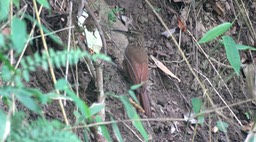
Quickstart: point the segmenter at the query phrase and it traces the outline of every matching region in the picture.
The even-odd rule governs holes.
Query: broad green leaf
[[[191,100],[192,104],[192,108],[195,113],[200,113],[201,109],[201,108],[203,104],[202,100],[198,98],[192,98]]]
[[[130,119],[139,119],[139,117],[136,111],[132,105],[130,103],[127,96],[121,96],[120,99],[122,103],[123,103],[127,114]],[[132,122],[135,127],[140,133],[147,142],[148,140],[148,135],[143,126],[141,122],[142,121],[135,121],[135,120]]]
[[[98,103],[94,103],[90,106],[89,110],[90,108],[90,115],[92,116],[96,114],[104,108],[104,105]]]
[[[197,98],[193,98],[191,99],[192,103],[192,107],[193,111],[197,114],[204,110],[203,103],[201,99]],[[203,115],[199,115],[198,118],[198,123],[203,124],[204,120],[204,116]]]
[[[50,6],[47,0],[38,0],[36,1],[44,7],[48,9],[50,9]]]
[[[236,48],[239,50],[248,50],[249,49],[255,51],[256,49],[255,47],[248,46],[239,44],[236,44]]]
[[[112,128],[114,133],[116,137],[118,142],[123,142],[124,141],[121,134],[119,129],[117,125],[117,123],[112,123]],[[111,121],[115,121],[114,120],[111,116]]]
[[[25,45],[27,38],[27,33],[26,26],[25,22],[15,17],[15,18],[12,19],[11,32],[11,39],[14,46],[14,48],[19,54],[22,51]]]
[[[6,114],[0,109],[0,125],[1,123],[0,128],[0,141],[5,141],[6,138],[10,132],[10,124],[11,124],[8,119]]]
[[[227,132],[227,129],[229,125],[225,122],[221,121],[217,121],[217,125],[216,126],[219,130],[223,132]]]
[[[130,87],[131,90],[135,90],[141,87],[143,83],[139,83],[141,84],[135,84]]]
[[[232,37],[226,36],[221,37],[223,38],[224,45],[226,52],[227,58],[230,63],[232,67],[235,71],[238,76],[240,72],[240,57],[238,49],[236,48],[236,44]]]
[[[104,125],[98,125],[98,131],[102,133],[102,134],[106,139],[108,142],[111,142],[112,141],[110,135],[106,126]],[[98,122],[102,122],[102,118],[101,120],[100,116],[97,115],[96,117],[96,121]]]
[[[229,30],[232,25],[232,24],[228,22],[224,22],[226,23],[223,23],[217,26],[210,30],[199,40],[199,44],[207,42],[212,40],[226,32],[228,30]]]
[[[10,4],[10,0],[0,0],[0,21],[4,20],[8,17]]]

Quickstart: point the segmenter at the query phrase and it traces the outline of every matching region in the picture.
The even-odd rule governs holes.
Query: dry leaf
[[[186,29],[187,31],[185,24],[180,20],[182,19],[178,18],[178,26],[182,32],[186,32]]]
[[[173,74],[164,64],[151,55],[152,56],[150,56],[155,63],[158,68],[159,68],[168,75],[169,75],[174,78],[178,80],[180,83],[180,79]]]
[[[129,98],[130,103],[138,110],[144,114],[145,114],[145,111],[140,105],[133,101],[133,99]]]

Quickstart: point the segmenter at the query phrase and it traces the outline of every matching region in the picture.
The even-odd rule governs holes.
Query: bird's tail
[[[152,117],[152,114],[151,107],[148,95],[146,89],[142,88],[139,90],[139,94],[138,95],[140,96],[137,96],[141,99],[139,99],[142,106],[145,111],[145,113],[148,117]]]

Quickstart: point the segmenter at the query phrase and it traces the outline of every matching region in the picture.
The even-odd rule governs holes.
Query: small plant
[[[232,67],[235,71],[235,72],[238,76],[240,72],[240,58],[239,51],[242,50],[256,50],[256,48],[249,46],[238,44],[237,44],[231,36],[222,36],[222,40],[221,43],[223,43],[224,47],[226,52],[227,58]],[[205,43],[217,38],[219,36],[223,34],[231,28],[232,24],[228,22],[221,24],[210,30],[199,40],[199,44]]]
[[[110,10],[108,14],[108,19],[110,23],[115,23],[117,19],[117,14],[123,10],[122,8],[117,7],[112,9],[111,8],[111,12]]]

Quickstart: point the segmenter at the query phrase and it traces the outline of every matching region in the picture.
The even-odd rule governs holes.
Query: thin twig
[[[65,75],[65,79],[68,83],[69,66],[69,54],[68,55],[67,53],[66,60],[67,58],[66,63],[66,68]],[[70,6],[69,13],[69,22],[68,26],[71,27],[72,23],[72,17],[73,3],[74,2],[70,1],[70,5],[68,6]],[[71,28],[69,28],[68,33],[68,39],[67,48],[67,52],[69,53],[70,49],[71,39]],[[64,106],[66,106],[66,100],[64,100]],[[66,96],[66,92],[64,92],[64,96]]]
[[[42,37],[42,40],[43,46],[45,50],[47,56],[47,60],[49,65],[50,71],[53,81],[54,84],[56,84],[56,79],[52,64],[50,60],[50,56],[48,50],[48,46],[47,46],[44,34],[41,23],[40,16],[39,16],[37,4],[35,0],[33,0],[33,3],[36,14],[36,16],[39,26],[40,33]],[[66,125],[69,125],[69,120],[68,122],[67,116],[65,110],[65,109],[61,100],[59,100],[59,104],[61,108],[62,113],[65,121]],[[60,94],[59,90],[56,89],[57,94]]]

